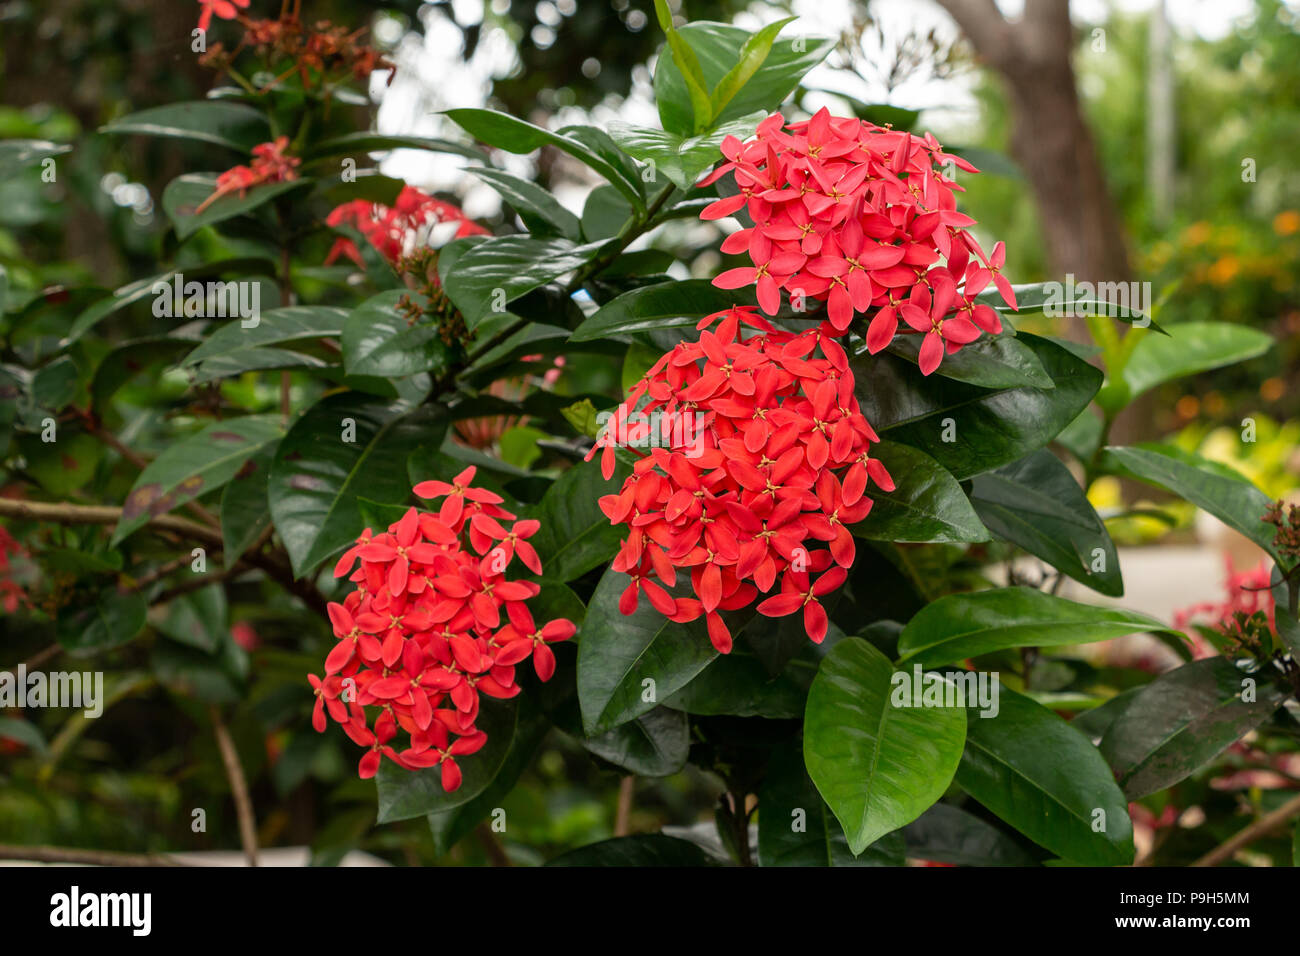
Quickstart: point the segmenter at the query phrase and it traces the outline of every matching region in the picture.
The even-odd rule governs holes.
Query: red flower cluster
[[[700,341],[682,342],[655,364],[619,408],[589,456],[601,449],[605,479],[613,474],[616,444],[653,446],[637,462],[619,494],[602,497],[599,504],[612,523],[626,525],[630,532],[612,566],[632,577],[619,605],[624,615],[635,611],[642,591],[654,607],[675,622],[692,621],[704,614],[712,643],[722,653],[729,652],[733,639],[719,612],[747,607],[779,582],[778,591],[757,605],[761,614],[782,617],[800,611],[809,637],[819,643],[829,623],[819,600],[844,582],[856,550],[847,526],[865,518],[873,503],[865,494],[869,479],[886,491],[895,487],[883,463],[869,455],[870,444],[880,440],[859,409],[847,356],[836,340],[815,329],[799,334],[777,329],[750,308],[738,307],[702,319]],[[666,589],[676,585],[677,568],[688,568],[695,597],[672,597]],[[742,338],[741,324],[759,331]]]
[[[975,220],[957,211],[954,193],[962,189],[937,168],[949,162],[968,172],[978,171],[969,162],[945,152],[929,133],[924,138],[850,118],[833,117],[824,108],[808,121],[786,125],[779,112],[764,120],[748,143],[729,136],[720,147],[727,160],[700,184],[706,186],[731,171],[741,192],[710,204],[700,215],[715,220],[745,209],[754,225],[729,235],[721,247],[726,254],[747,252],[754,266],[731,269],[714,278],[714,285],[728,290],[756,283],[758,302],[765,313],[775,316],[781,304],[781,290],[789,293],[793,310],[805,312],[807,298],[827,303],[826,335],[844,335],[857,314],[872,315],[865,339],[873,355],[893,341],[901,318],[912,332],[925,335],[918,360],[926,376],[949,354],[986,333],[1002,331],[996,310],[973,299],[992,281],[1008,305],[1016,306],[1011,284],[1000,273],[1006,253],[1000,241],[987,256],[967,229]]]
[[[196,214],[200,213],[220,197],[237,192],[242,198],[250,188],[263,184],[294,180],[298,178],[296,168],[301,162],[300,158],[284,155],[290,141],[287,136],[279,136],[276,140],[255,146],[252,151],[253,160],[250,166],[238,165],[219,175],[216,182],[216,190],[196,210]]]
[[[328,608],[338,642],[325,660],[325,677],[308,676],[317,697],[312,726],[323,732],[328,713],[358,745],[368,748],[358,767],[362,778],[374,777],[383,756],[410,770],[440,766],[443,789],[453,791],[461,784],[461,772],[454,758],[477,752],[488,739],[475,725],[481,695],[505,699],[519,694],[514,668],[531,656],[539,678],[549,681],[556,663],[548,643],[568,640],[577,628],[562,618],[539,627],[525,603],[540,591],[536,583],[506,580],[504,571],[516,556],[531,571],[541,574],[540,558],[527,540],[540,527],[536,520],[515,521],[497,494],[471,485],[476,470],[471,466],[450,482],[426,481],[413,488],[419,498],[444,499],[437,514],[412,508],[386,532],[374,536],[368,528],[334,568],[336,577],[348,575],[358,589]],[[409,746],[400,750],[394,744],[399,728],[409,735]],[[378,712],[371,727],[366,707]]]
[[[489,234],[487,230],[472,221],[456,206],[427,195],[415,187],[404,186],[392,208],[363,200],[354,200],[336,207],[327,218],[327,224],[335,227],[346,224],[356,227],[385,258],[394,264],[415,243],[421,231],[438,223],[454,222],[458,225],[454,238]],[[327,265],[344,255],[364,269],[364,263],[354,243],[346,237],[340,237],[333,245],[325,261]]]

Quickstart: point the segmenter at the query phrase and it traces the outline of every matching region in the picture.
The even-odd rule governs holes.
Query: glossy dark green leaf
[[[597,253],[602,244],[577,245],[565,239],[538,239],[526,236],[507,236],[488,239],[465,250],[450,269],[439,263],[444,290],[464,316],[471,330],[495,314],[503,314],[507,305],[530,291],[583,265]]]
[[[212,173],[183,174],[171,181],[163,192],[162,205],[180,240],[184,240],[202,228],[251,212],[270,201],[291,191],[308,187],[312,181],[303,179],[260,185],[247,190],[244,195],[230,194],[217,199],[200,211],[200,207],[215,193],[217,175]]]
[[[758,858],[761,866],[901,866],[904,862],[903,834],[899,830],[886,834],[857,856],[852,853],[842,829],[805,770],[801,748],[796,740],[776,747],[769,762],[759,794],[759,815]]]
[[[412,485],[406,473],[406,459],[416,447],[441,445],[447,420],[431,405],[413,412],[407,403],[384,404],[378,401],[358,401],[357,395],[345,393],[321,399],[298,419],[281,442],[268,479],[268,493],[273,520],[291,560],[295,575],[300,577],[354,541],[363,527],[358,496],[386,503],[400,503],[409,500]]]
[[[769,23],[746,39],[742,47],[737,62],[722,78],[710,93],[711,116],[719,116],[731,101],[757,73],[767,59],[777,36],[784,27],[798,18],[791,16]]]
[[[1122,376],[1130,399],[1164,382],[1243,361],[1262,355],[1274,344],[1274,337],[1261,330],[1229,322],[1195,321],[1169,325],[1167,336],[1147,334],[1138,342],[1124,365]]]
[[[709,280],[689,279],[672,281],[642,287],[625,292],[603,306],[581,324],[572,335],[572,341],[585,341],[634,332],[674,328],[695,328],[700,318],[739,304],[752,304],[752,297],[748,290],[723,290],[713,286]]]
[[[857,855],[882,836],[911,822],[942,796],[956,771],[966,734],[967,714],[960,707],[896,706],[892,703],[894,668],[883,654],[861,638],[847,638],[836,644],[825,658],[809,692],[805,719],[803,752],[809,776],[842,825],[851,850]]]
[[[413,149],[452,154],[483,162],[489,161],[486,153],[470,145],[440,138],[395,134],[385,134],[367,131],[357,131],[326,140],[309,147],[303,157],[310,162],[340,156],[400,149]]]
[[[715,123],[727,122],[759,110],[770,113],[780,106],[806,73],[818,65],[833,49],[834,43],[831,39],[798,37],[777,39],[759,68],[714,119]],[[714,89],[739,62],[742,49],[751,36],[750,31],[726,24],[702,21],[684,24],[677,32],[695,52],[707,89]],[[672,57],[660,55],[653,80],[662,128],[675,133],[689,135],[694,132],[694,112],[686,81]]]
[[[852,363],[863,413],[882,436],[920,448],[960,479],[993,469],[1045,446],[1085,408],[1102,383],[1102,372],[1055,344],[1037,336],[1022,334],[1017,339],[1033,351],[1057,387],[1050,389],[1031,388],[986,389],[932,375],[923,378],[915,366],[887,354],[855,358]]]
[[[256,324],[246,327],[242,321],[234,319],[216,327],[201,344],[185,357],[181,366],[194,370],[201,381],[269,367],[262,356],[282,351],[266,347],[292,342],[304,342],[341,336],[348,311],[337,307],[312,305],[275,308],[261,313]]]
[[[535,183],[494,168],[473,168],[471,172],[494,188],[522,219],[532,235],[540,237],[557,236],[581,242],[581,229],[578,217],[559,203],[551,193]]]
[[[610,161],[607,157],[572,136],[552,132],[501,112],[491,110],[462,108],[445,111],[446,115],[478,140],[515,154],[524,154],[547,145],[553,146],[569,154],[598,173],[619,190],[638,208],[644,209],[644,203],[636,182],[630,182],[626,171]]]
[[[701,620],[684,625],[667,620],[642,594],[635,613],[624,616],[619,609],[619,598],[632,579],[624,573],[607,570],[592,595],[580,639],[577,672],[578,690],[585,732],[592,737],[648,712],[683,687],[717,656]]]
[[[1122,596],[1123,585],[1116,548],[1100,518],[1068,468],[1048,450],[1040,450],[1020,460],[974,478],[970,499],[985,526],[997,536],[1018,546],[1071,577],[1105,595]]]
[[[993,336],[985,335],[950,355],[945,355],[935,374],[951,379],[986,388],[1013,388],[1027,386],[1049,389],[1054,387],[1053,381],[1044,368],[1036,353],[1012,334]],[[921,335],[898,335],[888,347],[888,351],[914,364],[918,362]]]
[[[937,803],[902,831],[905,838],[907,855],[912,858],[962,866],[1032,866],[1036,864],[1034,857],[1016,841],[993,825],[969,812],[945,803]]]
[[[600,496],[617,493],[631,472],[630,467],[619,462],[611,481],[604,481],[598,460],[576,464],[565,471],[551,486],[543,497],[536,514],[541,524],[531,542],[537,550],[547,579],[562,582],[570,581],[611,560],[616,553],[624,534],[621,526],[613,525],[598,506]]]
[[[1135,694],[1103,734],[1099,748],[1131,801],[1175,785],[1218,756],[1223,750],[1268,719],[1287,696],[1272,685],[1268,673],[1247,674],[1221,656],[1194,661],[1162,674]]]
[[[794,719],[803,716],[807,682],[815,671],[815,663],[797,659],[790,667],[802,666],[808,673],[802,686],[791,674],[783,672],[773,676],[758,655],[737,645],[729,654],[718,656],[691,681],[667,699],[666,704],[691,714],[706,715],[758,716],[770,719]],[[757,629],[771,626],[777,622],[760,617],[753,622]],[[801,634],[802,641],[807,642],[806,634]]]
[[[244,464],[260,450],[278,441],[283,433],[277,415],[254,415],[214,422],[196,433],[171,445],[142,471],[127,498],[112,538],[114,545],[145,524],[150,517],[165,514],[181,504],[222,487],[236,475]]]
[[[1012,587],[945,596],[925,606],[904,628],[899,645],[899,661],[936,667],[1005,648],[1074,645],[1109,639],[1143,631],[1176,633],[1155,618],[1137,612],[1078,603],[1025,587]]]
[[[214,583],[198,590],[181,596],[166,606],[166,612],[157,624],[158,631],[176,641],[209,653],[215,653],[223,641],[229,637],[228,607],[224,589],[220,583]]]
[[[487,734],[487,743],[473,755],[456,760],[463,777],[460,787],[449,793],[442,788],[440,767],[408,772],[385,758],[376,776],[378,807],[378,822],[382,824],[432,814],[440,814],[466,805],[485,792],[505,766],[513,748],[515,735],[520,732],[519,721],[521,707],[517,702],[483,698],[475,727]]]
[[[84,656],[120,646],[135,637],[145,625],[147,607],[143,596],[137,592],[122,593],[114,586],[103,589],[90,603],[62,609],[56,619],[56,635],[60,645],[73,656]]]
[[[695,843],[661,834],[646,834],[609,839],[573,850],[548,862],[546,866],[587,867],[682,867],[715,866],[717,862]]]
[[[99,128],[103,133],[145,135],[187,139],[225,147],[241,153],[250,153],[253,147],[271,139],[271,132],[264,111],[241,103],[217,100],[204,100],[171,104],[142,110],[114,120]]]
[[[531,698],[525,694],[518,699],[518,715],[514,732],[511,736],[508,750],[497,773],[488,785],[474,798],[455,808],[429,813],[428,820],[438,854],[445,853],[461,839],[470,833],[478,823],[488,817],[502,804],[534,757],[550,725]]]
[[[900,542],[977,542],[989,540],[989,535],[961,487],[948,471],[924,453],[910,446],[890,441],[884,441],[871,447],[872,456],[883,461],[896,485],[895,491],[885,492],[874,486],[867,489],[873,505],[866,518],[849,529],[857,536],[870,539]]]
[[[343,325],[341,338],[344,364],[347,374],[398,378],[428,371],[440,371],[446,368],[451,350],[443,340],[440,328],[432,322],[423,321],[411,326],[406,317],[397,311],[397,303],[404,298],[419,298],[412,293],[395,290],[381,293],[365,301],[351,312]]]
[[[101,413],[117,391],[138,375],[150,368],[160,364],[173,362],[198,344],[198,338],[188,338],[159,336],[130,340],[115,348],[102,359],[96,368],[90,386],[92,408]]]
[[[649,777],[669,776],[681,770],[686,764],[690,746],[688,718],[684,712],[664,706],[656,708],[605,733],[583,739],[581,743],[589,752],[638,776]]]
[[[646,163],[653,163],[656,174],[661,173],[672,183],[683,191],[690,191],[703,172],[723,159],[719,146],[725,137],[732,136],[744,140],[752,136],[756,127],[766,114],[757,113],[726,123],[707,133],[689,137],[657,129],[615,122],[610,124],[610,135],[628,154]]]
[[[977,704],[968,701],[967,743],[956,777],[958,784],[975,799],[1011,826],[1061,858],[1088,865],[1127,865],[1134,857],[1133,832],[1126,801],[1098,750],[1078,731],[1048,709],[1026,697],[1001,686],[996,716],[983,716]]]
[[[1133,447],[1109,446],[1103,450],[1100,464],[1102,469],[1157,486],[1186,500],[1213,515],[1257,544],[1276,559],[1278,555],[1273,547],[1274,528],[1260,520],[1272,502],[1258,488],[1238,472],[1229,467],[1175,447],[1156,443],[1143,443]]]
[[[269,447],[248,460],[224,488],[220,504],[220,516],[223,539],[223,563],[226,568],[232,568],[238,559],[272,524],[267,491],[270,469],[274,456],[274,449]]]

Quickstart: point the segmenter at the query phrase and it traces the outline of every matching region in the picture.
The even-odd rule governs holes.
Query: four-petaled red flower
[[[284,155],[290,141],[287,136],[279,136],[273,142],[262,143],[252,149],[253,159],[249,166],[238,165],[220,174],[217,178],[215,191],[198,206],[195,212],[200,213],[219,198],[234,193],[242,197],[249,189],[264,184],[296,180],[298,176],[296,169],[301,161],[298,157]]]

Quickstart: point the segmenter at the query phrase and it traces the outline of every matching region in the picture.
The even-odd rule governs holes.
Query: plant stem
[[[1300,814],[1300,795],[1297,795],[1279,807],[1243,829],[1219,846],[1191,864],[1194,867],[1212,867],[1232,857],[1237,851]]]
[[[209,713],[236,809],[242,846],[249,866],[254,867],[258,866],[258,852],[255,821],[250,793],[237,750],[216,706],[210,705]]]

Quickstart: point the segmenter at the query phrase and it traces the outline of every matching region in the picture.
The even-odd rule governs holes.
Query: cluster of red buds
[[[541,590],[535,582],[506,580],[505,571],[515,558],[537,575],[542,565],[528,538],[539,529],[537,520],[516,521],[497,494],[471,485],[476,469],[470,466],[451,482],[425,481],[413,489],[418,498],[443,500],[437,513],[411,508],[383,534],[366,529],[335,566],[335,577],[347,576],[358,588],[328,608],[337,643],[325,660],[325,676],[308,675],[317,698],[312,723],[319,732],[326,728],[326,714],[340,724],[354,742],[367,749],[358,766],[361,778],[374,777],[383,756],[409,771],[439,766],[444,790],[457,790],[463,778],[454,758],[477,752],[486,742],[486,734],[475,727],[481,695],[507,700],[519,693],[515,668],[531,656],[538,678],[549,681],[556,663],[549,644],[569,639],[577,630],[571,621],[559,618],[538,627],[526,602]],[[398,749],[398,729],[409,735],[408,746]]]
[[[858,314],[871,315],[865,341],[873,354],[890,345],[903,319],[907,331],[923,335],[918,364],[926,376],[935,370],[944,357],[985,333],[999,334],[1002,325],[995,309],[974,299],[992,281],[1008,306],[1016,307],[1012,285],[1000,274],[1006,253],[1000,241],[988,256],[967,229],[975,221],[956,210],[955,192],[964,190],[940,170],[949,163],[968,172],[978,172],[967,160],[946,153],[930,133],[923,137],[850,118],[833,117],[824,108],[809,120],[787,125],[779,112],[765,119],[747,143],[730,136],[721,145],[726,161],[700,183],[705,186],[732,172],[740,193],[711,203],[700,215],[714,220],[746,210],[753,225],[729,235],[721,247],[726,254],[747,252],[754,265],[726,270],[713,283],[726,290],[756,284],[757,300],[766,314],[777,315],[784,289],[795,312],[808,311],[807,299],[826,303],[825,334],[844,335]]]
[[[888,492],[895,486],[884,465],[868,453],[878,437],[860,410],[846,354],[837,341],[816,329],[797,334],[776,328],[750,307],[735,307],[702,319],[700,340],[681,342],[646,373],[608,423],[588,458],[600,451],[606,480],[613,474],[618,445],[639,457],[619,494],[602,497],[599,504],[611,523],[629,528],[612,568],[631,576],[619,606],[625,615],[635,611],[642,591],[653,607],[673,621],[686,622],[704,616],[711,641],[720,653],[730,652],[733,637],[720,612],[745,608],[780,584],[775,593],[758,603],[758,613],[775,617],[801,612],[808,637],[819,643],[827,632],[828,620],[820,600],[843,583],[856,551],[848,527],[866,517],[873,503],[866,495],[869,480]],[[670,595],[679,568],[688,569],[694,597]],[[742,325],[758,331],[744,338]]]
[[[416,245],[432,226],[442,223],[456,223],[454,238],[488,234],[487,230],[472,221],[456,206],[428,195],[415,187],[404,186],[392,207],[364,200],[353,200],[336,207],[327,218],[327,224],[333,227],[348,225],[355,227],[389,262],[396,263]],[[364,269],[364,262],[355,244],[345,236],[335,241],[325,261],[328,266],[343,255]]]
[[[278,19],[254,19],[241,15],[236,8],[247,9],[250,0],[198,0],[202,8],[198,28],[205,31],[209,28],[213,15],[226,20],[239,19],[245,31],[238,45],[228,53],[220,43],[212,44],[199,62],[220,70],[227,70],[241,52],[248,48],[272,61],[290,59],[293,65],[265,86],[264,90],[273,88],[293,73],[298,73],[304,89],[311,89],[314,75],[325,85],[349,77],[363,82],[377,69],[395,70],[395,66],[376,49],[362,42],[367,28],[352,30],[323,21],[308,29],[301,21],[301,0],[285,0]]]
[[[285,154],[289,141],[287,136],[279,136],[274,141],[260,144],[252,149],[253,160],[249,166],[238,165],[220,174],[217,179],[215,191],[197,207],[196,214],[200,213],[218,199],[235,192],[242,198],[250,189],[260,185],[279,182],[292,181],[298,178],[297,169],[301,161],[298,157],[289,156]]]

